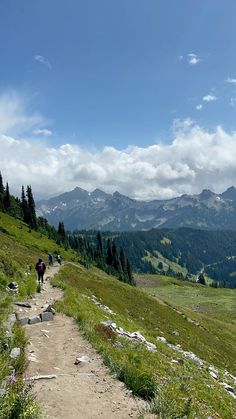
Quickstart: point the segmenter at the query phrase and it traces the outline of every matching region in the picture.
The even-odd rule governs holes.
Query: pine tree
[[[21,206],[23,214],[23,221],[27,223],[28,225],[29,221],[29,213],[27,200],[25,194],[24,187],[22,184],[21,204]]]
[[[62,239],[65,239],[66,235],[65,231],[64,224],[63,222],[59,222],[58,229],[58,235],[60,235]]]
[[[103,254],[103,250],[102,239],[101,234],[102,233],[98,232],[96,237],[97,241],[97,247],[98,255],[102,256]]]
[[[206,285],[205,277],[204,277],[203,273],[199,273],[201,274],[198,276],[198,281],[197,281],[199,284]]]
[[[120,248],[120,261],[122,270],[125,276],[127,276],[127,268],[125,255],[123,249],[124,248]]]
[[[122,271],[121,264],[118,252],[117,251],[116,245],[114,241],[113,240],[112,247],[112,265],[115,271],[117,271],[118,274],[122,276]]]
[[[5,194],[4,192],[3,202],[4,210],[8,213],[10,213],[11,209],[11,199],[10,195],[8,181],[6,184]]]
[[[126,264],[127,268],[128,282],[128,283],[132,285],[135,285],[135,281],[132,274],[132,271],[128,258]]]
[[[5,191],[3,183],[2,175],[0,171],[0,209],[1,211],[4,210],[4,195]]]
[[[112,253],[111,242],[109,238],[107,241],[107,247],[106,262],[107,265],[110,266],[112,265],[112,259],[113,261]]]
[[[35,208],[35,204],[31,187],[30,185],[27,185],[27,190],[26,195],[27,193],[28,207],[29,218],[28,222],[29,226],[33,229],[36,229],[37,227],[37,221]]]

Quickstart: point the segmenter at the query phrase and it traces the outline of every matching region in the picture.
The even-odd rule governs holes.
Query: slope
[[[57,309],[75,318],[86,336],[101,354],[105,362],[109,367],[134,393],[152,401],[152,411],[170,417],[175,414],[179,417],[186,416],[190,418],[199,417],[204,418],[211,417],[233,418],[235,414],[235,388],[236,380],[234,376],[236,372],[234,362],[236,354],[235,345],[235,330],[230,327],[223,328],[219,323],[213,319],[201,325],[194,318],[189,321],[189,313],[184,308],[181,312],[148,295],[141,290],[125,285],[95,269],[88,270],[86,276],[82,267],[72,265],[64,267],[53,283],[63,288],[65,295],[64,300],[56,304]],[[232,395],[224,388],[224,384],[232,386]],[[139,334],[129,335],[138,330]],[[149,350],[145,342],[150,342]],[[211,374],[215,371],[215,379]]]
[[[185,307],[180,311],[147,294],[143,291],[122,283],[95,268],[86,269],[72,261],[63,267],[52,282],[64,290],[64,299],[55,303],[56,310],[73,317],[79,325],[83,335],[101,355],[105,363],[110,369],[133,393],[151,401],[151,408],[154,413],[163,417],[208,417],[235,418],[235,378],[236,372],[234,362],[236,357],[235,332],[226,321],[221,323],[213,318],[199,325],[194,321],[189,321],[190,315]],[[0,220],[1,262],[1,272],[2,296],[7,281],[11,278],[17,279],[24,296],[33,294],[36,284],[33,266],[38,256],[45,256],[45,252],[58,250],[54,243],[35,232],[29,232],[26,226],[3,214]],[[10,311],[10,301],[8,296],[2,306],[2,319]],[[72,252],[64,251],[63,260],[77,260]],[[5,375],[9,374],[9,370],[6,366]],[[5,259],[9,263],[5,267]],[[4,304],[8,299],[9,305]]]

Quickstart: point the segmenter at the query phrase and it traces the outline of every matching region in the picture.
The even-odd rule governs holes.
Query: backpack
[[[44,271],[44,264],[45,263],[41,262],[39,263],[37,268],[38,272],[43,273]]]

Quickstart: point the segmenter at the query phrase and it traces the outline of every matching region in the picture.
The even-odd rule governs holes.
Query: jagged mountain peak
[[[78,229],[96,229],[116,231],[124,231],[147,230],[154,228],[167,227],[187,227],[207,229],[236,229],[236,189],[232,186],[220,195],[215,193],[208,189],[204,189],[199,195],[186,195],[167,200],[139,201],[130,198],[117,191],[112,194],[108,194],[97,188],[93,192],[89,192],[83,189],[78,187],[55,198],[43,201],[37,203],[37,214],[47,218],[50,223],[57,226],[59,221],[63,221],[67,229],[73,230]]]
[[[111,196],[111,195],[97,188],[91,193],[91,196],[97,198],[97,197],[102,198],[107,198]]]
[[[229,187],[226,191],[221,194],[221,198],[222,197],[225,199],[236,200],[236,188],[234,186],[230,186],[232,187]]]
[[[202,199],[206,200],[207,199],[211,198],[211,197],[216,195],[215,193],[208,189],[203,189],[201,193],[199,194],[199,198]]]

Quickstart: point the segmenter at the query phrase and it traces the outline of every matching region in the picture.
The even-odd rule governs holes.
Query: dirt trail
[[[117,418],[138,418],[145,405],[144,401],[133,397],[123,384],[111,376],[102,362],[101,358],[86,340],[80,335],[78,327],[72,319],[63,315],[56,313],[53,321],[24,326],[30,342],[27,351],[29,363],[26,373],[26,377],[53,374],[58,377],[52,379],[35,381],[34,392],[43,412],[43,418],[72,419],[91,419],[102,418],[106,419]],[[50,280],[60,268],[56,266],[48,269],[47,274],[48,279],[41,293],[36,295],[31,301],[32,309],[17,308],[21,317],[25,314],[32,315],[42,312],[43,306],[63,297],[62,291],[50,285]],[[76,357],[86,355],[89,359],[89,363],[75,365]]]

